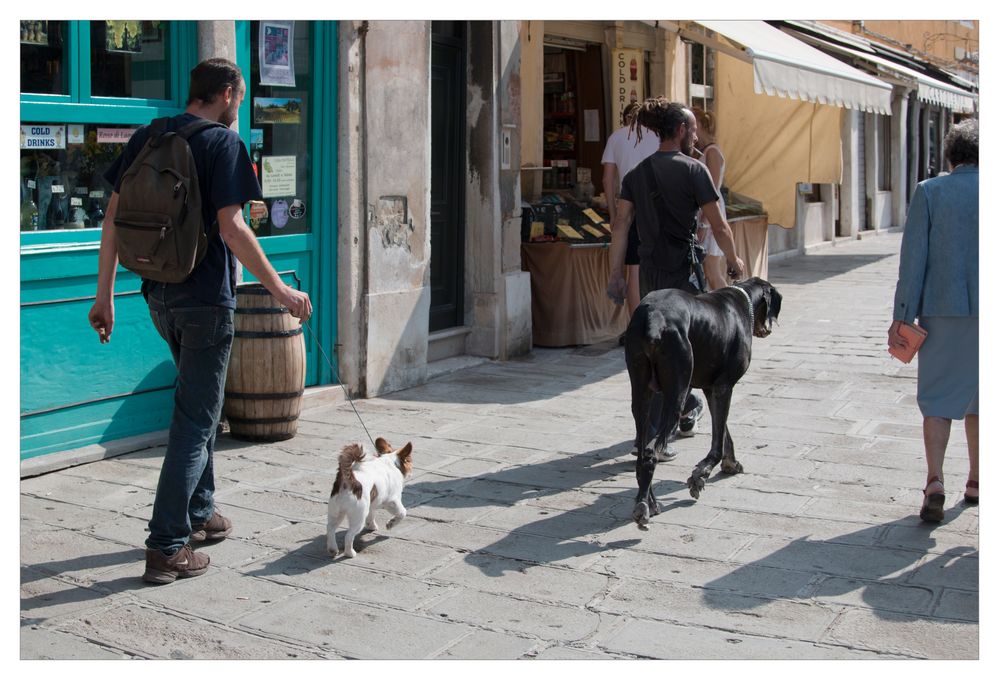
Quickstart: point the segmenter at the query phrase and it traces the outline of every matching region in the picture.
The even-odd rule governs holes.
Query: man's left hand
[[[617,305],[623,305],[626,297],[627,290],[627,286],[625,278],[622,273],[612,273],[608,282],[606,291],[609,298]]]

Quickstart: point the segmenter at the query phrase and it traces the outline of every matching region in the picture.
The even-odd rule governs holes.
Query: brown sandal
[[[938,523],[942,521],[944,517],[944,513],[945,493],[937,493],[927,494],[926,489],[935,482],[942,483],[938,476],[933,476],[927,483],[924,493],[924,501],[919,514],[920,519],[925,522],[931,522]]]
[[[964,496],[964,500],[966,504],[971,505],[979,506],[979,496],[968,496],[967,489],[978,489],[979,485],[978,481],[973,480],[969,480],[966,482],[966,490]]]

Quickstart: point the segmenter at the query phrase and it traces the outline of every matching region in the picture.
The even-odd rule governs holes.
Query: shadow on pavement
[[[630,442],[588,452],[505,469],[466,480],[449,480],[412,483],[406,489],[431,496],[419,505],[445,508],[494,507],[506,508],[521,500],[544,498],[565,492],[578,491],[592,496],[592,503],[586,504],[586,497],[580,497],[579,506],[568,510],[544,507],[544,503],[515,506],[535,510],[541,518],[509,530],[502,538],[466,556],[465,561],[477,567],[489,576],[501,576],[512,568],[475,558],[484,553],[540,564],[549,564],[614,549],[632,547],[641,542],[641,538],[605,543],[598,542],[598,534],[632,523],[631,513],[636,491],[634,476],[635,459],[629,455]],[[678,480],[659,480],[653,488],[659,498],[687,486]],[[608,493],[603,489],[586,488],[586,484],[607,481],[618,483],[621,474],[626,474],[626,488]],[[663,514],[674,505],[686,505],[690,503],[661,501]]]
[[[796,284],[807,284],[819,282],[831,277],[845,274],[853,270],[896,256],[893,252],[884,254],[808,254],[790,259],[785,262],[776,263],[770,267],[769,280],[776,285],[781,282]]]
[[[825,540],[797,539],[771,554],[740,567],[720,578],[705,584],[702,599],[709,606],[716,609],[749,611],[767,603],[773,596],[753,597],[761,568],[795,571],[813,575],[811,582],[798,596],[778,598],[788,600],[836,599],[858,591],[861,599],[882,619],[891,620],[920,613],[898,598],[904,594],[929,606],[933,594],[925,579],[934,584],[978,583],[979,573],[978,549],[972,546],[956,546],[936,555],[913,571],[913,566],[937,544],[931,533],[940,529],[964,510],[961,505],[947,511],[944,523],[938,527],[921,523],[913,524],[913,516]],[[977,612],[971,620],[953,620],[965,623],[977,623]],[[913,573],[924,575],[924,580],[913,580]],[[732,598],[733,594],[746,595],[741,598]],[[896,588],[908,588],[907,593]]]

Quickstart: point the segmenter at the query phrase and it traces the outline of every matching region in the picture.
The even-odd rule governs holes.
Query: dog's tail
[[[344,447],[339,457],[339,465],[337,474],[330,497],[335,496],[341,489],[347,489],[360,500],[362,493],[362,486],[355,476],[353,470],[353,465],[363,460],[365,456],[362,446],[355,443]]]

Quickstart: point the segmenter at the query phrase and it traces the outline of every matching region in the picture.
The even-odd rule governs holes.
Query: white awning
[[[827,47],[843,54],[867,61],[892,74],[914,83],[918,99],[959,112],[966,113],[974,111],[976,95],[957,86],[949,84],[871,52],[822,41]]]
[[[891,86],[820,51],[762,21],[755,20],[712,21],[693,21],[734,43],[734,49],[695,30],[681,27],[680,34],[683,38],[699,42],[751,63],[754,70],[754,88],[756,92],[887,115],[891,115]]]

